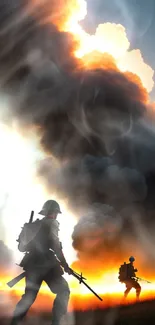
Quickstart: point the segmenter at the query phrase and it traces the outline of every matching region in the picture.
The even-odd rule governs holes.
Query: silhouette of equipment
[[[71,272],[71,276],[72,275],[78,280],[80,284],[83,283],[97,298],[101,301],[103,301],[101,297],[83,280],[86,280],[86,278],[82,276],[82,272],[81,274],[79,274],[73,270],[71,269],[70,268]],[[26,272],[24,272],[22,273],[7,283],[7,285],[11,288],[15,285],[22,279],[26,276]]]
[[[82,283],[98,298],[101,302],[102,300],[102,298],[83,280],[88,280],[84,277],[83,277],[82,273],[80,274],[79,274],[70,268],[71,274],[72,275],[78,280],[80,284]],[[22,272],[21,274],[17,276],[7,283],[7,285],[11,288],[24,278],[26,275],[26,271]],[[31,211],[30,220],[29,218],[29,223],[32,223],[33,221],[33,219],[34,211]]]

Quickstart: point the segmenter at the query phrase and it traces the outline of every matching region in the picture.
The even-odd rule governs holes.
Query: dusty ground
[[[62,321],[61,325],[144,325],[142,324],[149,325],[155,325],[155,300],[151,300],[153,301],[142,302],[135,304],[122,307],[113,308],[109,308],[104,310],[91,310],[83,312],[81,311],[68,314]],[[50,313],[40,313],[42,314],[32,312],[22,324],[25,325],[50,325]],[[4,316],[0,318],[0,325],[9,325],[10,318]]]

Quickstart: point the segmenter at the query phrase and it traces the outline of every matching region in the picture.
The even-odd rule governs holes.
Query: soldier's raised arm
[[[54,250],[54,251],[56,254],[56,255],[60,261],[63,268],[64,268],[65,272],[70,273],[70,269],[68,264],[63,253],[62,247],[62,243],[58,240],[58,245],[55,245]]]

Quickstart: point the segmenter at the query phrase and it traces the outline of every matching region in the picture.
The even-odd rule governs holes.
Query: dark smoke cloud
[[[100,252],[105,247],[109,247],[108,252],[113,250],[120,237],[125,241],[130,233],[136,242],[133,220],[125,211],[126,207],[139,213],[144,209],[145,212],[141,214],[143,225],[152,225],[153,221],[151,211],[155,209],[154,196],[155,173],[154,160],[155,154],[154,143],[155,137],[150,125],[150,121],[146,113],[147,108],[145,104],[146,93],[143,88],[119,71],[104,69],[84,70],[72,55],[75,44],[72,36],[66,33],[59,32],[55,26],[49,20],[49,7],[43,7],[39,10],[28,10],[26,0],[10,2],[0,0],[0,46],[2,50],[0,54],[1,86],[4,92],[11,96],[12,109],[11,116],[19,121],[20,126],[28,126],[35,125],[40,138],[41,147],[52,157],[42,162],[38,168],[38,173],[49,190],[56,193],[62,198],[67,198],[69,205],[77,214],[84,215],[75,228],[73,235],[73,244],[77,249],[81,249],[80,245],[85,235],[81,229],[85,229],[85,222],[90,223],[91,230],[98,231],[99,227],[104,229],[100,235],[103,239],[96,246]],[[55,17],[57,4],[50,1],[51,17]],[[96,203],[100,206],[99,213],[93,208]],[[107,235],[111,226],[116,224],[110,235]],[[119,240],[119,247],[124,244]],[[94,218],[92,223],[92,213]]]
[[[7,270],[9,271],[9,268],[13,266],[13,255],[11,250],[6,246],[2,240],[0,240],[0,272],[3,272]]]

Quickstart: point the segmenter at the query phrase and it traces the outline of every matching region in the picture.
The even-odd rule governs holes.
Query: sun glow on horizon
[[[48,193],[40,182],[36,174],[37,166],[38,161],[45,157],[43,153],[38,148],[34,137],[30,139],[27,139],[21,136],[17,131],[12,129],[4,124],[0,122],[0,149],[1,153],[0,168],[0,198],[1,222],[4,227],[4,231],[1,235],[1,240],[3,239],[6,245],[11,248],[14,254],[16,262],[19,262],[23,254],[18,252],[16,239],[18,238],[21,228],[25,222],[28,222],[31,210],[35,210],[34,219],[42,217],[38,213],[45,201],[50,198],[59,200],[63,214],[59,217],[60,227],[60,240],[62,241],[64,253],[70,264],[76,257],[72,244],[71,236],[76,220],[74,216],[68,212],[64,202],[51,193]]]
[[[69,307],[70,311],[81,309],[86,310],[90,308],[105,308],[114,306],[122,304],[127,304],[132,303],[136,301],[136,296],[135,291],[133,288],[125,302],[123,298],[123,293],[125,289],[125,285],[118,282],[117,271],[114,269],[112,270],[103,271],[103,275],[100,279],[94,278],[94,280],[88,278],[86,281],[89,285],[103,300],[102,302],[97,299],[83,284],[79,284],[77,280],[71,276],[65,276],[69,284],[71,292]],[[51,293],[51,292],[47,285],[43,282],[40,292],[39,297],[36,301],[36,309],[40,308],[43,310],[49,310],[51,307],[51,303],[55,295]],[[12,290],[5,284],[11,279],[8,276],[6,277],[1,277],[0,286],[0,291],[2,291],[10,296],[14,295],[20,297],[24,291],[24,280],[20,281]],[[155,280],[150,284],[142,284],[142,290],[140,298],[140,301],[148,300],[154,298],[155,290]],[[45,298],[48,297],[48,299]]]

